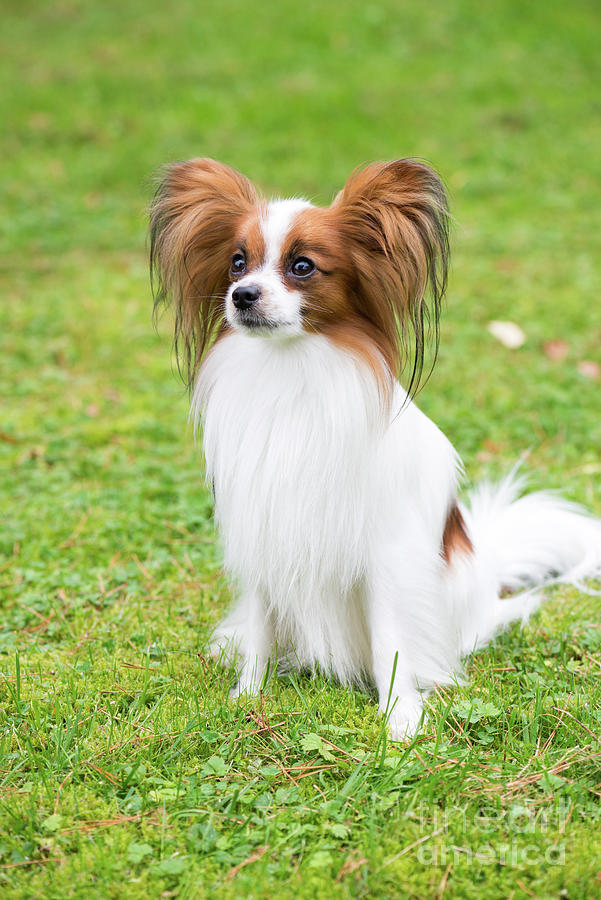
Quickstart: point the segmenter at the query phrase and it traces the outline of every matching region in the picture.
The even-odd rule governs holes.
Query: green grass
[[[601,143],[599,12],[594,3],[501,2],[364,3],[220,2],[8,2],[3,5],[0,58],[3,183],[0,334],[2,530],[0,536],[0,893],[3,898],[271,897],[550,898],[601,897],[601,655],[600,600],[571,590],[555,590],[529,628],[512,630],[470,662],[471,684],[433,697],[426,731],[410,746],[389,744],[371,696],[302,676],[274,680],[260,701],[229,702],[233,674],[207,662],[204,640],[229,600],[198,453],[186,425],[186,396],[172,369],[169,316],[154,333],[146,268],[144,212],[156,167],[170,159],[209,154],[239,167],[267,190],[329,200],[355,165],[370,159],[414,155],[430,159],[449,184],[454,216],[454,259],[437,369],[418,400],[461,450],[470,479],[503,472],[526,450],[533,485],[560,488],[601,514],[600,383],[579,374],[579,361],[601,362],[599,147]],[[508,351],[485,330],[490,319],[511,319],[523,327],[528,341],[519,351]],[[546,341],[566,340],[567,358],[553,363],[543,351]]]

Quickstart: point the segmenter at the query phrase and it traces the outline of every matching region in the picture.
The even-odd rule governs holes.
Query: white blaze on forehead
[[[271,201],[259,219],[261,231],[265,246],[263,260],[259,265],[231,284],[226,299],[226,318],[235,330],[246,332],[249,327],[241,317],[233,301],[234,291],[242,286],[251,285],[259,289],[260,294],[254,306],[254,315],[262,317],[266,323],[265,328],[249,326],[255,333],[274,335],[300,335],[303,331],[301,309],[302,295],[300,291],[287,286],[280,266],[282,251],[288,234],[298,215],[304,210],[313,206],[309,202],[299,199]]]
[[[279,260],[283,242],[294,220],[302,210],[312,206],[309,202],[301,199],[274,200],[268,204],[266,215],[261,221],[261,228],[265,242],[266,250],[264,268],[276,266]]]

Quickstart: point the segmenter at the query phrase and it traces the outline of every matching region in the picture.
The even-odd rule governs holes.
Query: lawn
[[[205,639],[229,601],[199,450],[186,423],[187,395],[174,369],[169,313],[153,329],[145,243],[145,213],[157,167],[169,160],[207,154],[239,167],[269,193],[300,194],[327,203],[359,162],[405,156],[427,158],[444,175],[452,198],[454,256],[437,368],[417,400],[462,452],[469,480],[504,473],[522,454],[533,485],[560,488],[601,515],[600,292],[601,15],[594,2],[397,2],[295,3],[291,0],[143,3],[139,0],[4,0],[0,41],[0,138],[2,154],[0,420],[0,895],[4,898],[347,898],[592,898],[601,896],[601,598],[557,588],[527,629],[514,628],[469,662],[470,684],[434,695],[427,727],[411,745],[390,744],[372,696],[300,675],[273,681],[258,701],[227,699],[234,674],[207,661]],[[517,322],[527,337],[521,349],[509,350],[486,330],[494,319]]]

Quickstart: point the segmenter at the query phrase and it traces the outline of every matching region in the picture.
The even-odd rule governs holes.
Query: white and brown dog
[[[157,286],[157,302],[171,297],[175,306],[176,344],[183,356],[192,394],[192,416],[202,427],[208,477],[214,486],[216,518],[224,546],[226,567],[241,594],[215,634],[215,644],[240,659],[238,692],[258,692],[269,666],[282,658],[300,667],[319,668],[342,682],[375,681],[382,711],[388,709],[394,739],[415,731],[423,714],[422,693],[457,676],[463,656],[483,644],[514,619],[526,619],[539,600],[531,589],[554,579],[574,583],[601,572],[601,523],[572,505],[543,492],[520,497],[520,481],[512,475],[500,484],[479,486],[464,507],[456,498],[460,462],[448,440],[411,400],[422,370],[428,321],[436,335],[448,260],[447,204],[444,189],[432,169],[412,159],[373,164],[353,173],[330,207],[320,208],[300,199],[265,202],[242,174],[211,159],[196,159],[167,168],[151,211],[151,260]],[[413,365],[406,391],[397,379],[411,342]]]

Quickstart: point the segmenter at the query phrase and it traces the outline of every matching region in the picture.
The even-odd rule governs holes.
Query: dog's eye
[[[232,275],[241,275],[245,273],[246,269],[246,259],[242,253],[235,253],[232,258],[230,266],[230,271]]]
[[[316,268],[314,263],[309,259],[305,257],[298,257],[293,263],[290,270],[293,275],[300,278],[303,278],[313,274]]]

